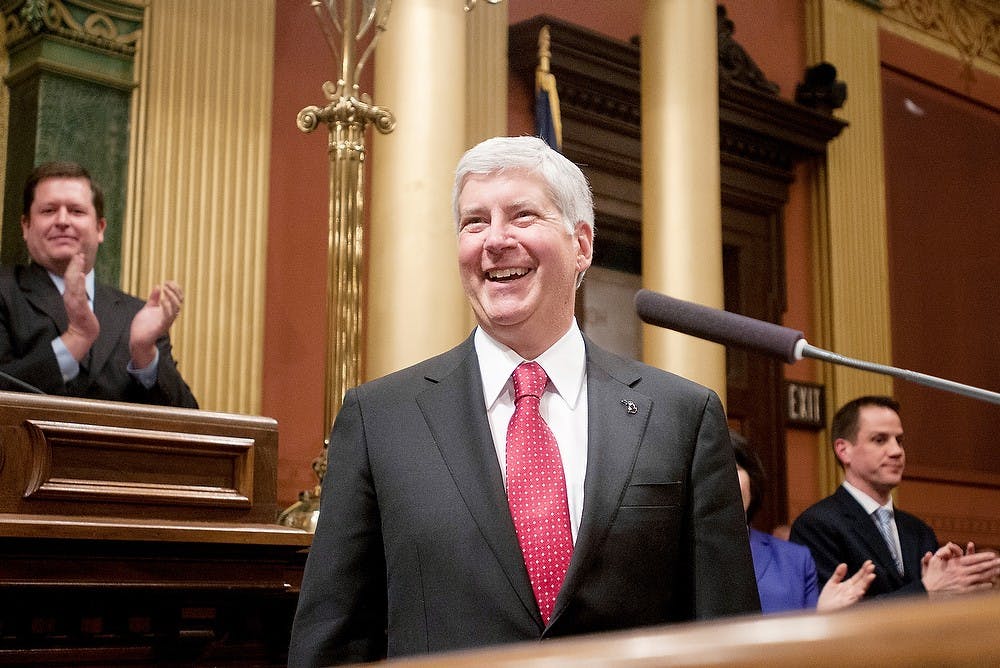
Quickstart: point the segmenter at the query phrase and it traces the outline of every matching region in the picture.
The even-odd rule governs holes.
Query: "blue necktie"
[[[874,519],[877,526],[884,539],[898,571],[901,576],[904,571],[903,563],[896,546],[891,527],[892,519],[889,509],[880,506],[873,514]]]

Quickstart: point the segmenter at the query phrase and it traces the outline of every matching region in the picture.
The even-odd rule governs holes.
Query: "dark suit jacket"
[[[114,288],[95,282],[95,313],[100,324],[100,333],[87,358],[81,364],[81,373],[67,384],[63,379],[50,342],[67,330],[68,321],[62,297],[43,266],[31,265],[0,269],[0,370],[51,394],[97,399],[197,408],[198,404],[176,367],[168,335],[156,342],[160,355],[157,372],[157,382],[147,390],[129,374],[126,367],[130,357],[128,342],[131,321],[145,302]],[[19,391],[18,387],[0,378],[0,389]]]
[[[875,566],[876,577],[867,590],[866,599],[888,594],[915,594],[926,593],[921,581],[921,559],[926,552],[935,552],[939,546],[934,531],[920,519],[895,507],[894,514],[900,541],[905,573],[900,576],[885,542],[872,519],[848,491],[841,486],[834,494],[816,503],[801,514],[792,525],[790,540],[810,547],[816,564],[819,581],[825,583],[839,563],[847,563],[849,575],[855,573],[866,559],[871,559]]]
[[[486,414],[478,360],[472,338],[441,356],[348,391],[332,431],[318,525],[308,559],[290,644],[289,666],[321,665],[553,637],[756,611],[759,607],[733,455],[721,403],[712,391],[671,374],[614,356],[587,341],[589,440],[583,516],[570,567],[548,626],[542,623],[517,541]]]
[[[762,612],[767,613],[816,608],[818,596],[816,565],[808,548],[750,528],[750,542]]]

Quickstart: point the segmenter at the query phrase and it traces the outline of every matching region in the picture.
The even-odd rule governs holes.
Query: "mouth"
[[[492,282],[509,282],[520,278],[528,274],[531,270],[527,268],[503,268],[490,270],[486,272],[486,279]]]

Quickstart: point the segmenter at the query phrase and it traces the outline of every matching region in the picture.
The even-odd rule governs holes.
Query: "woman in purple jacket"
[[[771,613],[805,609],[832,610],[851,605],[861,598],[874,578],[874,567],[869,560],[850,578],[845,580],[847,565],[842,563],[819,592],[815,562],[808,548],[776,537],[749,527],[750,543],[762,612]],[[764,476],[763,469],[758,457],[750,449],[743,435],[731,431],[744,506],[749,524],[760,505]]]

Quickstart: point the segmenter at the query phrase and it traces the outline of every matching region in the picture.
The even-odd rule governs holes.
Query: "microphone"
[[[19,388],[23,391],[45,395],[48,393],[14,376],[0,370],[0,380],[6,381],[12,385]]]
[[[909,381],[1000,405],[1000,393],[979,388],[913,371],[851,358],[810,345],[801,331],[679,299],[641,288],[634,298],[636,311],[643,322],[731,347],[746,349],[781,359],[790,364],[807,357],[904,379]]]

